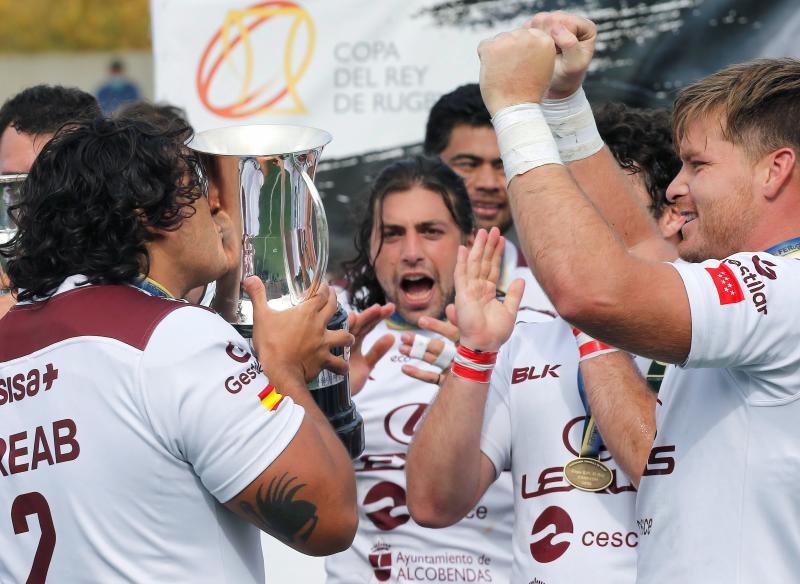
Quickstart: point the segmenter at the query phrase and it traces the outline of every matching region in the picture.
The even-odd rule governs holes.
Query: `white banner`
[[[362,0],[247,1],[227,0],[152,0],[152,9],[157,98],[183,107],[197,130],[244,123],[294,123],[320,127],[332,133],[335,139],[326,150],[326,158],[348,156],[422,141],[428,110],[440,95],[466,82],[478,81],[477,43],[491,33],[485,28],[476,31],[436,27],[429,10],[432,0],[386,0],[366,3]]]
[[[668,106],[679,88],[728,64],[763,56],[797,55],[800,18],[796,0],[572,0],[174,0],[151,0],[156,98],[183,107],[197,130],[240,124],[287,123],[315,126],[333,133],[333,142],[326,148],[316,178],[331,224],[332,266],[352,253],[352,207],[376,173],[391,160],[420,151],[429,109],[438,97],[462,84],[478,80],[477,46],[480,40],[516,26],[537,10],[576,9],[598,23],[598,39],[595,59],[584,87],[592,102],[622,101],[635,106]]]

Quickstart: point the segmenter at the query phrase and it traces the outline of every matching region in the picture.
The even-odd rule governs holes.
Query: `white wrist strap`
[[[603,146],[603,141],[598,131],[589,102],[582,88],[574,94],[566,98],[553,100],[544,100],[542,104],[542,111],[555,139],[561,159],[564,163],[585,159],[599,151]]]
[[[561,164],[558,148],[539,104],[525,103],[503,108],[492,118],[508,184],[517,175],[547,164]]]

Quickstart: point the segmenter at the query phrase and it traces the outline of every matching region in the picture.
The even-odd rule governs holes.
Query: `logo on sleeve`
[[[232,342],[229,342],[226,348],[226,354],[233,360],[239,363],[246,363],[251,359],[251,354],[246,350],[236,345]]]
[[[275,387],[270,384],[259,393],[258,397],[264,407],[270,411],[275,411],[283,401],[284,396],[277,391]]]
[[[720,305],[724,305],[738,303],[744,301],[744,295],[738,281],[730,268],[726,264],[721,264],[716,268],[704,268],[710,274],[718,293]]]
[[[777,274],[772,268],[776,267],[776,264],[768,260],[763,259],[756,255],[753,255],[752,259],[754,267],[759,274],[771,280],[777,279]]]

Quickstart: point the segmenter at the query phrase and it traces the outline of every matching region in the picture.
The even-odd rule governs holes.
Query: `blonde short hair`
[[[723,136],[727,141],[744,148],[751,160],[756,160],[768,152],[785,147],[792,148],[800,156],[800,60],[792,58],[762,59],[730,66],[688,86],[679,94],[675,102],[673,116],[674,142],[678,150],[690,124],[703,117],[718,116]]]

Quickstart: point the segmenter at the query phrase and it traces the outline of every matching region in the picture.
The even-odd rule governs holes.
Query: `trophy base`
[[[364,428],[363,420],[350,399],[350,393],[349,378],[345,378],[340,382],[330,386],[313,389],[310,392],[314,400],[326,416],[350,455],[351,459],[355,459],[363,453],[365,447]]]
[[[233,324],[234,329],[244,338],[249,340],[253,338],[252,337],[253,325],[237,324]]]

